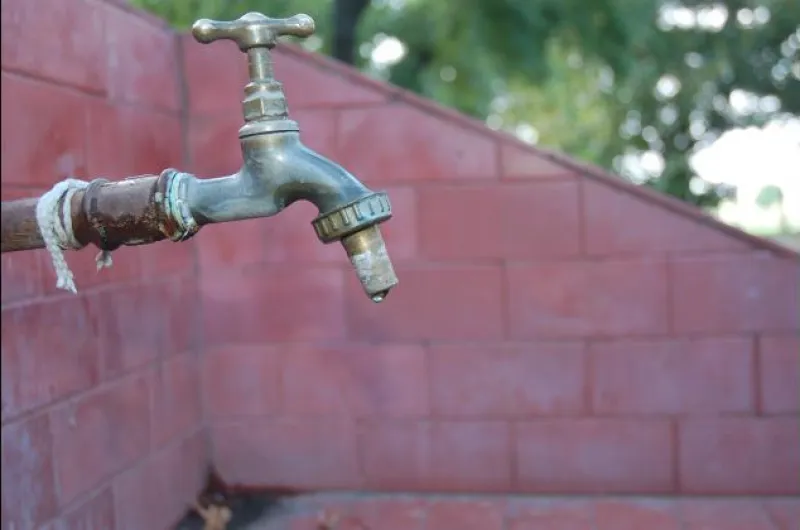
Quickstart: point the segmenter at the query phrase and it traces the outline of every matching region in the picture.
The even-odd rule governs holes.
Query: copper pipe
[[[114,182],[101,180],[95,181],[86,189],[77,191],[71,198],[71,217],[73,232],[77,241],[83,246],[91,243],[103,250],[113,250],[123,245],[137,245],[155,242],[175,235],[178,229],[171,215],[166,210],[163,199],[169,172],[164,172],[161,176],[145,175]],[[41,248],[45,246],[36,219],[36,205],[39,198],[28,198],[2,203],[1,235],[2,253]]]
[[[37,198],[27,198],[6,202],[1,202],[0,207],[2,212],[0,226],[0,248],[2,253],[24,250],[43,248],[44,244],[36,219],[36,210]]]

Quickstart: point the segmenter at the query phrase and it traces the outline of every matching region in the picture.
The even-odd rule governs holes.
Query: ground
[[[800,529],[800,499],[781,497],[762,498],[644,497],[598,497],[498,495],[423,495],[352,493],[321,493],[279,498],[272,496],[253,494],[231,500],[234,519],[226,530],[796,530]],[[182,522],[176,530],[202,529],[202,523],[195,516]]]

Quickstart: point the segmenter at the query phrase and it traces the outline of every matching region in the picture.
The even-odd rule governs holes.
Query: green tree
[[[700,206],[714,206],[727,190],[698,182],[689,162],[690,155],[731,127],[762,124],[772,119],[800,114],[800,3],[796,0],[592,0],[461,0],[457,2],[419,0],[274,0],[266,4],[258,0],[137,0],[142,5],[183,29],[198,17],[234,18],[249,10],[266,10],[271,17],[306,12],[318,20],[318,37],[304,44],[350,63],[363,70],[501,128],[620,172],[624,176]],[[370,62],[370,52],[387,36],[402,41],[406,53],[399,62],[381,67]]]

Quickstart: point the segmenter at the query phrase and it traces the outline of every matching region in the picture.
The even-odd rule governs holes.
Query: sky
[[[780,212],[776,209],[765,211],[756,204],[756,198],[764,185],[776,185],[782,190],[784,198],[784,212],[794,230],[800,230],[800,118],[783,122],[773,122],[762,128],[735,129],[725,133],[712,145],[696,154],[692,160],[692,165],[700,177],[713,183],[727,183],[737,187],[737,199],[721,205],[718,214],[723,221],[748,229],[760,232],[770,232],[778,228]]]

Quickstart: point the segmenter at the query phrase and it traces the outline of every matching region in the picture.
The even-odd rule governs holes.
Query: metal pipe
[[[72,197],[69,209],[74,236],[81,246],[92,244],[103,250],[113,250],[123,245],[137,245],[150,243],[169,238],[178,238],[181,234],[180,223],[169,210],[166,189],[175,172],[168,169],[161,176],[146,175],[115,182],[96,180],[88,188],[77,191]],[[2,253],[43,248],[45,246],[36,218],[36,206],[39,198],[28,198],[12,201],[2,202],[2,231],[1,235]]]
[[[9,252],[35,249],[45,247],[36,219],[36,213],[37,198],[27,198],[0,203],[1,214],[0,225],[0,252],[4,253]]]

